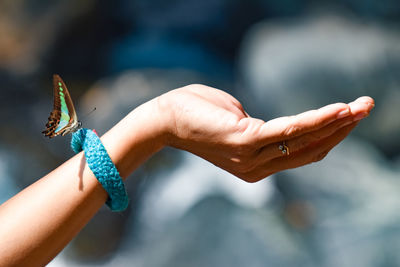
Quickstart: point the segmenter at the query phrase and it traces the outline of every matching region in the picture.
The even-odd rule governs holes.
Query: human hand
[[[329,151],[346,137],[362,118],[366,117],[374,106],[374,100],[369,97],[362,97],[348,104],[340,103],[332,104],[316,110],[311,110],[294,116],[282,117],[265,122],[263,120],[250,117],[244,110],[238,100],[223,91],[202,85],[190,85],[185,87],[171,91],[159,97],[158,102],[161,110],[170,118],[168,130],[168,145],[191,152],[203,158],[248,182],[256,182],[272,174],[283,170],[297,167],[321,160],[327,155]],[[281,152],[278,147],[284,142],[289,149],[287,154]]]
[[[368,115],[374,105],[373,99],[364,96],[349,104],[340,103],[326,106],[318,110],[313,110],[293,116],[279,118],[266,122],[249,116],[237,100],[225,92],[202,85],[191,85],[186,87],[174,90],[145,103],[134,110],[101,137],[103,144],[122,177],[126,177],[143,163],[146,159],[166,145],[172,146],[192,152],[248,182],[255,182],[278,171],[297,167],[320,160],[354,128],[360,119]],[[0,228],[0,266],[45,266],[81,230],[107,200],[108,195],[85,162],[84,153],[79,153],[53,171],[26,188],[0,206],[0,216],[2,224]],[[289,154],[284,154],[278,148],[283,141],[289,148]]]

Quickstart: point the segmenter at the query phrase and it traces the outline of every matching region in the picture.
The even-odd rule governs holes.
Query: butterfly
[[[53,76],[53,88],[54,98],[53,109],[49,116],[46,128],[42,133],[46,136],[50,138],[60,135],[64,136],[65,135],[76,131],[83,125],[78,120],[72,100],[65,84],[59,75],[55,74]]]

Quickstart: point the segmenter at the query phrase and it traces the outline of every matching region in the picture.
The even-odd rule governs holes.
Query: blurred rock
[[[400,258],[397,252],[400,248],[398,240],[400,236],[400,216],[397,211],[400,204],[400,187],[399,172],[395,170],[375,148],[365,142],[351,138],[346,140],[334,150],[321,162],[281,173],[276,175],[276,182],[286,206],[307,202],[313,212],[307,232],[300,232],[303,237],[304,243],[318,261],[318,266],[367,266],[400,266]]]
[[[173,221],[177,220],[199,202],[211,195],[217,195],[222,196],[238,206],[245,208],[261,208],[273,197],[274,187],[271,179],[267,179],[255,184],[250,184],[239,179],[231,174],[192,154],[180,151],[179,153],[182,159],[179,165],[172,169],[166,169],[153,175],[152,179],[154,180],[151,186],[143,197],[139,215],[143,226],[154,231],[166,231],[165,227]]]
[[[255,266],[263,266],[267,264],[273,266],[314,266],[307,252],[297,238],[289,233],[281,222],[279,215],[272,210],[258,209],[241,207],[222,196],[208,196],[201,200],[189,210],[186,214],[175,221],[171,222],[163,232],[153,234],[151,239],[143,240],[129,260],[127,251],[112,261],[113,266],[125,266],[133,261],[136,266]]]
[[[368,121],[358,127],[357,134],[371,141],[389,156],[397,154],[400,148],[400,143],[396,137],[400,136],[400,123],[394,114],[400,114],[400,36],[397,32],[375,25],[359,21],[352,17],[343,15],[319,14],[307,18],[273,22],[260,23],[253,28],[245,39],[241,56],[241,69],[244,87],[251,90],[241,92],[242,97],[253,113],[268,119],[276,116],[291,115],[334,102],[348,102],[362,95],[370,95],[376,99],[376,107]]]

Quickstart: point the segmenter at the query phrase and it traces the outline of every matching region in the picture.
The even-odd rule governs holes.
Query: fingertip
[[[353,119],[354,121],[358,121],[368,116],[371,110],[374,108],[375,104],[374,99],[368,96],[364,96],[357,98],[354,102],[348,103],[351,108],[351,112],[354,117]]]
[[[375,106],[375,102],[373,98],[368,96],[362,96],[358,98],[352,103],[356,102],[363,103],[369,105],[373,107]]]

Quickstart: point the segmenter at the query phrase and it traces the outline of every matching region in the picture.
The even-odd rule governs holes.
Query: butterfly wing
[[[59,75],[55,74],[53,76],[53,92],[54,96],[53,103],[53,110],[50,114],[46,128],[43,133],[50,138],[59,135],[64,135],[72,131],[75,131],[78,126],[78,122],[77,117],[73,103],[67,88],[65,84]]]

